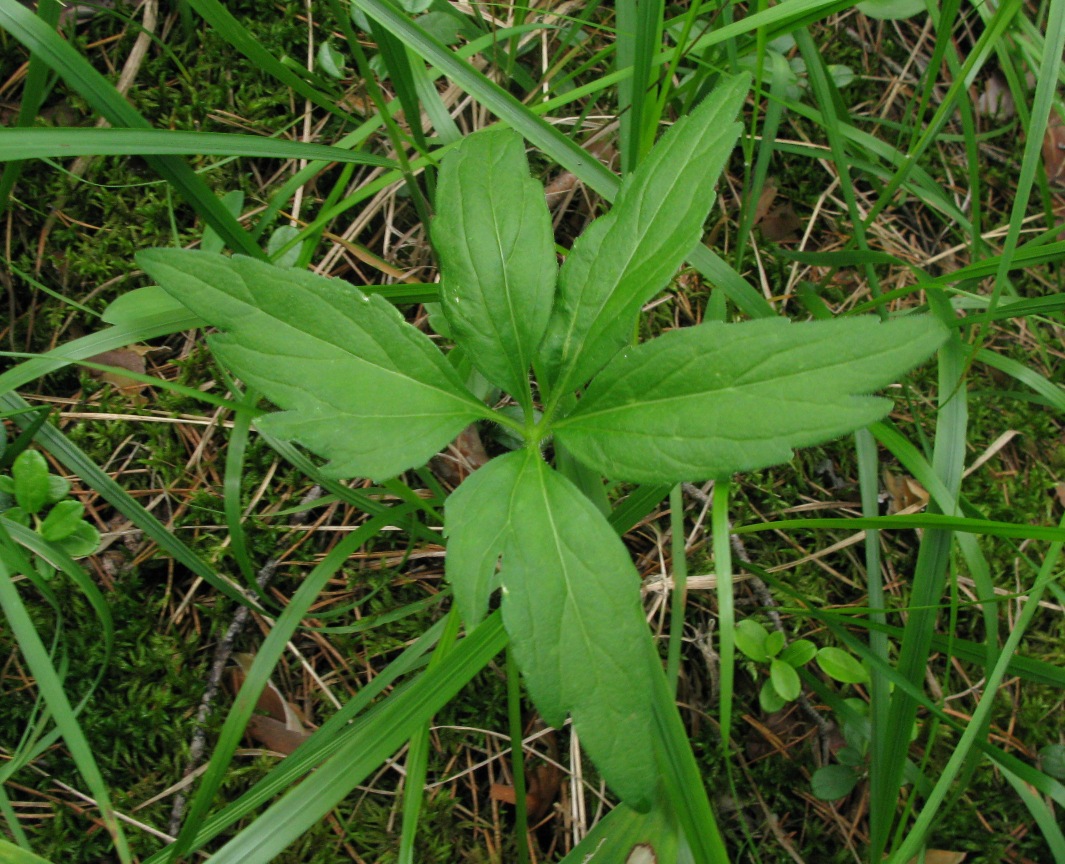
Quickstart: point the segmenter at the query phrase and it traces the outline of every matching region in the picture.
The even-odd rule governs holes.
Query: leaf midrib
[[[271,314],[261,307],[230,294],[231,298],[254,313],[248,317],[265,319],[283,332],[291,333],[337,350],[343,354],[346,360],[398,378],[468,406],[476,407],[482,415],[487,411],[482,404],[471,397],[455,390],[448,390],[414,377],[398,368],[393,369],[353,353],[351,349],[332,340],[299,328]],[[283,353],[285,342],[278,348],[273,348],[268,352],[253,344],[248,344],[241,336],[254,328],[250,322],[238,321],[231,326],[222,328],[224,334],[232,337],[241,349],[274,360]],[[373,333],[357,322],[352,322],[360,334],[370,339],[378,348],[388,354],[387,350]],[[311,363],[331,362],[329,360],[290,352],[289,357],[301,359]],[[257,371],[258,378],[291,387],[291,383],[281,382]],[[358,302],[370,304],[372,300],[356,288]],[[247,284],[241,275],[241,282],[247,290]],[[325,402],[320,396],[314,395],[318,401]],[[436,368],[437,373],[445,374]]]

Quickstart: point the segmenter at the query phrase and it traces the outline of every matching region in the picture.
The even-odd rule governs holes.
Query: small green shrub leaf
[[[88,522],[82,520],[77,523],[73,532],[56,544],[72,558],[79,558],[94,554],[100,546],[100,535],[96,528]]]
[[[84,507],[80,502],[69,500],[57,503],[49,512],[41,524],[39,530],[40,535],[47,541],[52,542],[60,541],[74,533],[81,521],[84,513]]]
[[[52,504],[62,501],[70,493],[71,487],[71,483],[64,478],[53,474],[48,474],[48,492],[47,503]]]
[[[503,620],[533,701],[549,725],[560,726],[569,712],[583,744],[609,786],[628,804],[641,807],[649,803],[657,783],[649,656],[653,655],[639,594],[639,577],[623,543],[591,501],[568,480],[545,464],[537,452],[526,450],[506,458],[521,460],[520,472],[507,506],[511,519],[521,527],[508,533],[501,568]]]
[[[780,654],[778,658],[796,668],[802,667],[816,656],[817,649],[814,643],[809,640],[804,639],[800,639],[790,643]]]
[[[855,684],[867,682],[869,678],[869,674],[866,668],[852,655],[842,649],[830,646],[820,648],[817,654],[817,663],[825,674],[839,682]]]
[[[780,695],[775,688],[773,681],[770,679],[766,679],[759,691],[759,703],[762,710],[767,714],[772,714],[778,712],[786,705],[786,701]]]
[[[286,269],[294,267],[298,260],[301,252],[302,243],[297,243],[278,257],[278,252],[299,235],[301,230],[294,226],[285,224],[280,226],[272,232],[267,244],[266,250],[275,266]]]
[[[512,524],[512,515],[505,503],[510,501],[524,462],[524,452],[514,452],[491,460],[462,482],[446,501],[445,532],[448,539],[445,569],[448,581],[452,584],[456,602],[465,624],[470,630],[478,624],[486,612],[490,595],[499,585],[497,566]]]
[[[766,650],[766,640],[769,634],[765,627],[753,619],[745,619],[736,624],[734,639],[736,647],[746,656],[752,660],[762,663],[769,661],[769,655]]]
[[[864,758],[862,751],[858,748],[853,746],[847,745],[838,750],[835,755],[840,764],[856,768],[862,765]]]
[[[777,630],[768,633],[765,643],[765,649],[770,658],[776,657],[784,646],[785,637],[783,633]]]
[[[138,262],[159,284],[207,322],[227,332],[209,339],[218,358],[285,411],[258,418],[257,427],[277,437],[296,441],[330,460],[325,469],[329,476],[383,479],[426,462],[472,421],[486,416],[489,410],[466,390],[454,369],[427,336],[403,320],[398,311],[379,295],[369,297],[347,283],[298,270],[285,270],[242,256],[226,257],[186,250],[158,249],[138,253]]]
[[[330,77],[337,79],[343,79],[345,60],[344,55],[329,42],[323,42],[319,47],[317,55],[317,65],[322,72]]]
[[[31,517],[21,507],[15,506],[4,510],[1,515],[6,518],[17,524],[27,528],[31,527]]]
[[[1049,744],[1039,750],[1039,765],[1045,773],[1056,780],[1065,781],[1065,745],[1057,744]]]
[[[12,470],[14,495],[18,505],[24,513],[31,515],[36,514],[46,506],[49,501],[50,486],[48,465],[43,455],[35,450],[25,450],[13,461]]]
[[[513,131],[500,129],[478,133],[465,139],[442,160],[436,201],[438,214],[432,224],[432,236],[439,259],[442,285],[441,299],[453,336],[489,380],[515,396],[528,391],[528,374],[533,355],[545,331],[552,304],[557,269],[551,220],[542,185],[530,177],[522,138]]]
[[[828,765],[817,769],[811,777],[811,792],[816,798],[827,801],[836,800],[849,794],[858,782],[859,777],[853,768],[841,765]]]
[[[734,120],[750,85],[748,76],[739,76],[719,86],[690,115],[677,121],[633,174],[623,180],[612,210],[592,224],[576,241],[559,274],[559,295],[542,348],[549,382],[555,385],[564,371],[574,386],[586,381],[632,338],[633,327],[642,305],[664,287],[701,238],[704,221],[714,201],[716,182],[738,138],[740,125]]]
[[[770,662],[770,678],[777,693],[786,701],[792,701],[798,698],[801,692],[801,681],[795,668],[789,664],[774,657]]]
[[[556,436],[577,458],[615,480],[656,483],[702,480],[788,461],[794,448],[823,442],[881,419],[892,406],[889,400],[863,395],[887,384],[933,352],[946,337],[948,331],[931,316],[915,316],[884,324],[871,316],[792,324],[781,318],[726,324],[715,322],[674,330],[617,356],[593,382],[571,415],[553,423]]]

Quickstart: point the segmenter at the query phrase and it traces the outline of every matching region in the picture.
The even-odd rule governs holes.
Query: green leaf
[[[862,766],[864,762],[864,755],[858,747],[847,745],[836,751],[835,755],[840,764],[855,768]]]
[[[284,270],[239,255],[232,258],[185,250],[159,249],[138,253],[138,264],[196,315],[227,332],[209,341],[219,359],[285,411],[259,418],[255,423],[265,433],[300,443],[330,460],[324,471],[331,477],[363,476],[382,480],[426,462],[471,422],[491,413],[466,390],[455,371],[426,335],[407,323],[389,302],[378,296],[369,297],[346,283],[295,270]]]
[[[898,20],[913,17],[927,11],[925,0],[865,0],[857,5],[858,10],[868,17],[883,20]]]
[[[53,474],[48,474],[48,490],[47,503],[52,504],[62,501],[69,494],[71,487],[71,483],[64,478]]]
[[[768,633],[765,643],[765,649],[770,658],[776,657],[780,652],[784,646],[785,637],[783,633],[777,630]]]
[[[804,639],[800,639],[790,643],[780,654],[778,658],[796,668],[803,666],[815,657],[817,649],[812,641]]]
[[[55,542],[62,540],[74,533],[84,514],[84,507],[80,502],[69,500],[57,503],[49,512],[40,525],[39,532],[46,541]]]
[[[0,836],[0,861],[3,861],[7,864],[54,864],[51,860],[39,856],[8,841]]]
[[[793,666],[777,658],[772,658],[770,665],[770,677],[773,687],[783,700],[790,701],[797,699],[801,692],[801,682],[797,672]]]
[[[414,23],[440,42],[445,45],[453,45],[461,41],[460,31],[464,28],[461,19],[448,12],[440,11],[432,11],[417,18]]]
[[[632,338],[634,324],[643,304],[663,288],[702,237],[703,224],[714,201],[716,182],[737,140],[741,126],[734,120],[749,87],[749,79],[742,75],[716,88],[691,115],[677,121],[633,174],[623,179],[613,209],[590,226],[574,245],[559,274],[559,295],[542,348],[550,383],[580,384],[587,380]]]
[[[522,137],[509,130],[492,130],[467,137],[442,161],[436,202],[438,213],[432,224],[432,235],[440,263],[443,306],[454,337],[489,381],[517,396],[528,391],[528,372],[534,352],[546,329],[555,287],[556,266],[552,225],[542,186],[530,177]]]
[[[786,702],[778,693],[771,679],[766,679],[759,691],[759,704],[764,713],[771,714],[778,712],[785,706]]]
[[[651,801],[658,779],[652,738],[654,725],[649,657],[654,656],[640,600],[639,578],[624,544],[591,502],[571,482],[545,464],[538,453],[529,450],[504,457],[521,462],[508,509],[516,528],[509,533],[502,558],[503,620],[533,701],[548,724],[560,727],[569,711],[582,743],[609,786],[629,805],[643,808]]]
[[[21,510],[30,515],[36,514],[48,503],[50,490],[48,465],[43,455],[35,450],[25,450],[15,459],[12,467],[13,485],[15,498]]]
[[[761,663],[768,662],[769,656],[765,646],[768,632],[763,625],[752,619],[745,619],[736,624],[734,639],[736,647],[746,656],[752,660]]]
[[[845,650],[830,646],[819,649],[816,659],[819,666],[825,674],[840,682],[855,684],[869,682],[869,671],[861,664],[859,660]]]
[[[525,459],[523,452],[515,452],[491,460],[461,483],[447,500],[445,515],[445,534],[448,538],[445,568],[447,579],[453,585],[455,599],[466,628],[472,630],[481,620],[486,612],[490,595],[499,585],[497,566],[510,530],[512,516],[509,504]]]
[[[78,522],[73,532],[59,541],[57,545],[72,558],[79,558],[94,554],[100,546],[100,535],[95,527],[83,520]]]
[[[296,243],[279,257],[277,253],[291,241],[300,235],[300,230],[292,225],[281,225],[272,232],[267,244],[267,252],[275,266],[286,269],[294,267],[299,258],[303,243]]]
[[[1065,780],[1065,745],[1059,744],[1049,744],[1039,750],[1039,765],[1046,774],[1058,780]]]
[[[817,769],[811,777],[811,792],[818,799],[829,801],[841,798],[850,793],[856,785],[859,778],[857,773],[851,767],[840,765],[828,765]]]
[[[143,319],[155,316],[189,316],[187,308],[159,286],[152,285],[132,290],[121,295],[106,308],[100,317],[104,322],[119,326],[137,326]]]
[[[345,75],[345,56],[329,42],[323,42],[318,49],[317,64],[318,68],[327,75],[336,79],[342,79]]]
[[[736,324],[714,322],[672,331],[617,356],[593,382],[571,415],[552,424],[557,438],[579,459],[612,479],[656,483],[709,479],[789,461],[794,448],[823,442],[881,419],[892,406],[889,400],[862,395],[886,385],[927,356],[947,337],[946,329],[930,316],[915,316],[883,324],[871,316],[792,324],[785,319],[764,319]]]

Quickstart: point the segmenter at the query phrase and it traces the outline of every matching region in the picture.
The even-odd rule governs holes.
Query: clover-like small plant
[[[802,689],[802,685],[798,670],[814,659],[825,674],[836,681],[847,685],[869,682],[869,672],[852,654],[832,646],[818,647],[809,639],[799,639],[785,645],[785,635],[778,630],[768,631],[759,621],[749,618],[741,621],[735,626],[735,646],[748,658],[758,664],[767,664],[769,674],[759,690],[759,703],[764,712],[771,713],[781,710],[787,703],[798,699]]]
[[[85,508],[81,503],[69,498],[70,483],[63,478],[50,473],[44,456],[36,450],[24,450],[12,462],[10,474],[0,474],[0,516],[34,532],[47,544],[75,559],[95,553],[100,543],[100,535],[94,526],[84,519]],[[38,569],[50,576],[54,573],[53,565],[43,560],[38,563]]]
[[[423,464],[471,422],[488,421],[510,428],[524,445],[491,460],[462,483],[446,502],[447,573],[467,628],[477,627],[495,589],[502,588],[501,615],[531,697],[547,723],[558,726],[571,714],[582,743],[615,793],[636,807],[650,802],[661,775],[655,743],[653,676],[663,675],[641,608],[638,574],[624,545],[603,514],[571,479],[548,463],[549,453],[618,481],[669,483],[710,478],[787,461],[793,448],[827,440],[883,417],[891,402],[865,395],[887,384],[935,350],[947,331],[930,317],[912,316],[885,324],[871,317],[791,325],[785,318],[731,324],[712,322],[672,331],[641,345],[632,344],[642,306],[666,286],[702,235],[717,179],[739,136],[736,118],[749,84],[738,78],[720,85],[692,114],[674,124],[635,172],[623,180],[613,207],[588,227],[559,267],[543,187],[530,176],[521,137],[501,128],[470,135],[442,160],[431,236],[440,260],[442,307],[453,341],[483,377],[513,398],[497,409],[475,397],[446,354],[384,299],[338,281],[237,257],[176,250],[149,250],[138,257],[143,268],[191,311],[224,332],[210,340],[217,358],[284,410],[256,420],[262,431],[300,443],[329,460],[324,470],[333,477],[388,478]]]

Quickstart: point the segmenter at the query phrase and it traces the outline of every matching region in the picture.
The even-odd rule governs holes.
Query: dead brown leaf
[[[1049,181],[1061,185],[1065,185],[1065,123],[1056,110],[1052,110],[1044,136],[1042,151],[1044,166]]]
[[[250,719],[245,731],[251,739],[268,749],[283,755],[289,755],[293,752],[312,734],[305,730],[298,731],[287,728],[284,723],[264,715],[255,715]]]
[[[884,486],[889,496],[888,509],[888,514],[893,515],[902,511],[915,512],[927,505],[929,500],[929,494],[914,478],[907,476],[897,476],[885,469],[882,476]]]
[[[556,764],[558,756],[558,742],[554,731],[549,731],[543,738],[551,761],[539,763],[531,769],[526,769],[526,809],[531,820],[536,823],[550,810],[558,796],[563,774]],[[499,802],[513,805],[516,801],[516,794],[513,786],[502,784],[492,784],[489,797]],[[535,729],[543,729],[543,723],[537,714],[526,724],[525,735]]]
[[[758,226],[770,211],[777,195],[777,188],[773,179],[768,179],[765,183],[760,194],[754,210],[753,224]]]
[[[456,487],[468,476],[487,462],[489,458],[485,450],[478,428],[474,423],[462,431],[446,450],[431,459],[431,467],[438,477],[451,486]]]
[[[933,849],[928,849],[925,853],[923,860],[925,864],[962,864],[967,856],[967,853]],[[919,858],[915,857],[908,864],[917,864]]]
[[[152,350],[149,346],[134,345],[101,353],[88,358],[89,362],[116,367],[143,375],[146,371],[145,355]],[[90,375],[94,378],[107,382],[119,390],[123,394],[132,398],[139,396],[148,385],[116,372],[89,369]]]
[[[976,93],[975,100],[976,109],[980,114],[1003,121],[1011,119],[1015,115],[1016,111],[1012,95],[1004,78],[997,74],[993,74],[986,79],[982,88]]]
[[[794,238],[797,233],[801,231],[804,223],[796,213],[789,202],[785,202],[768,212],[761,223],[761,230],[764,238],[772,242],[783,242]]]
[[[769,178],[763,187],[754,210],[753,224],[760,228],[763,238],[771,242],[781,242],[792,238],[803,226],[802,220],[797,216],[789,201],[777,202],[778,190],[773,179]]]
[[[535,822],[544,816],[553,804],[558,795],[561,782],[561,771],[552,763],[544,763],[537,766],[527,773],[526,809],[531,821]],[[513,786],[502,784],[491,784],[490,797],[499,802],[513,805],[516,801],[516,794]]]
[[[285,699],[272,681],[268,681],[257,702],[256,709],[266,713],[253,716],[246,729],[248,736],[258,743],[276,752],[288,755],[312,733],[306,728],[309,724],[298,707]],[[228,688],[234,696],[239,691],[256,655],[245,653],[237,653],[232,656],[237,667],[231,667],[227,681]]]

